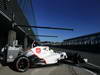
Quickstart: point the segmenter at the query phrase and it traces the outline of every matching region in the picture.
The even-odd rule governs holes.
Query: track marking
[[[82,68],[85,70],[90,73],[94,75],[98,75],[97,74],[87,69]]]
[[[95,64],[90,63],[86,63],[92,66],[96,67],[100,69],[100,66],[95,65]]]

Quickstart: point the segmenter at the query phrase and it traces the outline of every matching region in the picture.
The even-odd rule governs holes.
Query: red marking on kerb
[[[39,53],[37,54],[41,53],[41,48],[36,48],[36,53]]]

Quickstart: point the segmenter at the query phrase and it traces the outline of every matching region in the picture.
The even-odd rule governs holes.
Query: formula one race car
[[[85,63],[87,62],[87,59],[84,58],[77,53],[67,52],[53,52],[55,51],[51,49],[47,46],[35,46],[34,48],[32,43],[32,48],[29,49],[25,51],[26,50],[23,50],[22,46],[18,45],[18,42],[15,40],[13,44],[14,45],[7,45],[0,50],[0,63],[3,65],[9,64],[8,66],[13,68],[11,69],[14,69],[18,71],[23,72],[27,71],[29,67],[31,67],[39,65],[39,66],[42,65],[58,64],[63,63],[70,63],[74,64]]]
[[[28,68],[33,66],[40,65],[44,65],[55,64],[61,62],[62,62],[62,61],[67,63],[69,60],[73,62],[74,63],[80,62],[83,63],[87,62],[87,60],[78,56],[76,55],[78,54],[73,54],[75,55],[71,54],[74,56],[67,55],[67,53],[65,52],[58,52],[58,53],[53,51],[51,48],[50,50],[48,46],[38,46],[33,48],[32,48],[21,54],[15,59],[13,63],[17,71],[23,72],[28,70]],[[75,58],[76,57],[78,58]]]

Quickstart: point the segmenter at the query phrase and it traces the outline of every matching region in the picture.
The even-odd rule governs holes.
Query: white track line
[[[97,74],[87,69],[83,69],[90,73],[94,75],[98,75]]]
[[[90,63],[86,63],[92,66],[96,67],[100,69],[100,66],[95,65],[95,64]]]

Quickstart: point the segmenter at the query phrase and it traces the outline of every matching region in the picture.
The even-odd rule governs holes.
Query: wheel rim
[[[23,57],[21,59],[20,57],[16,64],[17,70],[22,72],[27,70],[29,67],[29,60],[27,58]]]

